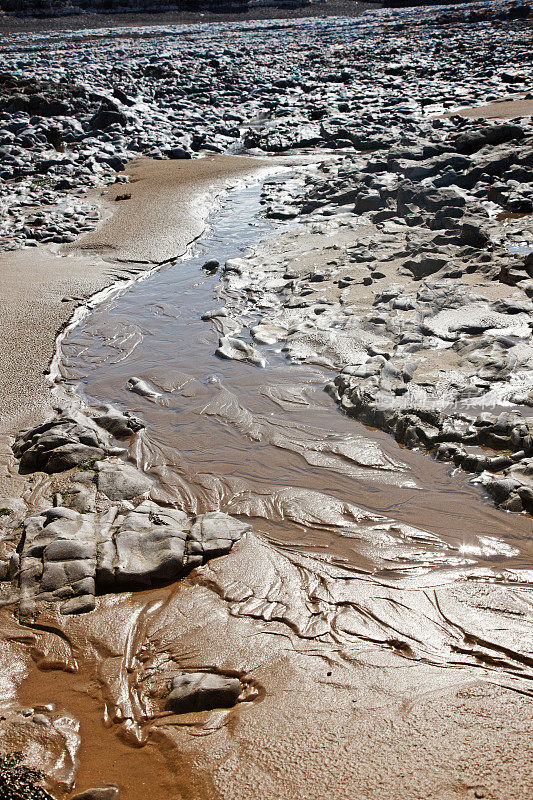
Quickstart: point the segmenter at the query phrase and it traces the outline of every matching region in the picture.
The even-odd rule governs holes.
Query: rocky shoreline
[[[259,342],[279,342],[291,362],[320,363],[340,371],[328,388],[346,414],[391,433],[402,445],[430,450],[437,457],[476,474],[500,507],[513,511],[532,510],[531,361],[530,337],[533,288],[533,231],[531,227],[531,161],[533,146],[531,119],[525,116],[515,123],[471,120],[458,114],[448,119],[430,119],[416,144],[386,151],[383,155],[349,157],[289,186],[273,181],[265,198],[267,215],[297,217],[301,227],[296,236],[288,235],[281,249],[284,259],[229,265],[237,275],[226,278],[230,293],[253,300],[262,317],[250,333]],[[300,239],[310,230],[315,269],[303,262]],[[325,261],[319,242],[324,235],[329,241]]]
[[[202,318],[218,332],[217,356],[264,367],[274,349],[291,364],[317,364],[330,372],[327,388],[345,414],[475,475],[502,512],[533,513],[532,324],[533,296],[533,138],[530,49],[531,15],[523,3],[499,3],[422,11],[375,11],[359,18],[224,24],[214,29],[127,29],[112,39],[103,32],[9,36],[0,49],[0,140],[3,211],[1,247],[4,252],[68,255],[102,235],[101,203],[85,192],[108,188],[114,204],[134,202],[124,167],[135,157],[203,163],[212,153],[284,158],[293,172],[264,181],[264,216],[295,221],[293,227],[242,258],[204,265],[213,273],[220,269],[220,306]],[[159,746],[163,764],[157,797],[176,781],[180,797],[323,797],[342,798],[356,784],[358,797],[527,798],[527,723],[530,717],[531,631],[529,565],[503,572],[457,558],[458,573],[416,569],[400,582],[271,543],[247,522],[216,510],[193,516],[162,502],[156,479],[127,460],[143,444],[144,421],[111,405],[87,408],[65,395],[45,422],[19,432],[10,444],[26,489],[23,499],[5,498],[0,511],[2,674],[7,700],[2,710],[0,778],[18,797],[42,797],[41,779],[55,796],[92,800],[117,800],[116,785],[74,795],[83,737],[69,704],[24,707],[16,695],[33,668],[83,675],[104,710],[105,728],[115,727],[128,746]],[[399,542],[450,549],[423,530],[399,526],[355,507],[356,522],[377,548]],[[118,238],[99,250],[113,268],[130,261],[134,272],[161,262]],[[129,760],[125,799],[147,796]],[[497,116],[499,100],[506,101],[501,120],[475,116],[475,106],[488,105]],[[418,744],[437,729],[443,735],[433,754]],[[513,777],[496,753],[511,740]],[[174,765],[176,749],[195,769],[184,777]],[[132,391],[145,396],[151,387],[133,378]],[[25,747],[32,755],[22,769],[17,752]],[[242,777],[245,760],[255,778]]]

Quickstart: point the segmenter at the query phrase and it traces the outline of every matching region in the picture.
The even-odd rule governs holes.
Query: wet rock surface
[[[3,753],[0,757],[0,786],[5,795],[16,800],[48,800],[53,797],[45,788],[45,782],[52,782],[59,791],[70,792],[74,785],[77,769],[77,761],[81,740],[79,734],[79,722],[71,715],[59,711],[52,707],[42,708],[3,709],[0,725]]]
[[[128,513],[119,513],[115,506],[102,513],[81,513],[66,507],[51,508],[25,521],[19,551],[11,556],[9,568],[20,587],[20,613],[25,616],[34,612],[36,602],[60,602],[61,614],[85,613],[94,610],[96,593],[146,588],[176,580],[211,558],[224,555],[251,527],[219,512],[212,512],[192,518],[183,512],[163,509],[153,502],[143,501]]]
[[[278,244],[241,263],[238,272],[223,272],[224,310],[210,316],[218,330],[243,327],[242,306],[255,317],[249,333],[257,345],[277,345],[292,363],[321,364],[340,372],[327,388],[348,415],[392,433],[403,446],[430,449],[440,460],[451,460],[468,472],[483,473],[482,482],[489,487],[494,473],[527,475],[531,456],[531,303],[528,279],[511,283],[502,275],[510,263],[519,266],[528,262],[508,251],[513,247],[504,239],[515,230],[513,219],[505,229],[486,211],[484,218],[487,242],[464,246],[465,237],[472,237],[472,225],[461,220],[479,200],[468,193],[456,194],[459,216],[432,234],[442,192],[442,203],[450,203],[450,189],[441,190],[425,179],[421,191],[432,194],[432,210],[411,221],[398,211],[400,190],[396,189],[384,221],[379,213],[331,203],[341,186],[359,185],[361,161],[346,159],[341,167],[329,165],[303,181],[267,183],[264,198],[268,210],[281,197],[309,206],[309,196],[322,195],[318,208],[300,217],[298,232],[281,236]],[[523,482],[510,502],[513,510],[530,509],[528,481]],[[520,219],[520,235],[531,236],[530,220]],[[362,168],[373,172],[372,158]]]
[[[192,27],[185,36],[179,26],[141,30],[124,29],[119,38],[102,44],[106,34],[11,34],[2,46],[2,72],[0,76],[0,145],[3,213],[0,222],[0,248],[69,243],[78,234],[95,228],[99,217],[95,206],[74,197],[91,187],[125,179],[120,173],[128,161],[141,155],[159,159],[242,151],[278,153],[307,149],[342,152],[388,150],[400,144],[398,157],[407,174],[423,175],[447,167],[446,182],[457,167],[465,173],[463,180],[474,181],[475,170],[466,169],[471,152],[509,141],[520,128],[509,124],[495,133],[457,130],[458,149],[452,159],[453,144],[424,142],[428,152],[413,155],[424,164],[409,164],[419,123],[434,111],[485,101],[505,91],[526,89],[529,68],[528,5],[514,2],[499,2],[479,11],[438,9],[367,12],[359,18],[221,24],[215,32],[205,27]],[[506,203],[512,210],[528,209],[528,197],[517,169]],[[381,207],[381,200],[369,190],[358,198],[361,210]],[[504,163],[495,159],[480,170],[492,180]],[[492,25],[497,26],[498,38],[491,37]],[[418,47],[422,30],[426,48]],[[402,91],[405,81],[409,82],[408,96]]]
[[[237,678],[232,678],[200,672],[201,673],[184,673],[178,677],[173,679],[170,692],[166,700],[165,708],[170,711],[178,713],[185,713],[209,710],[234,706],[242,690],[241,681]]]

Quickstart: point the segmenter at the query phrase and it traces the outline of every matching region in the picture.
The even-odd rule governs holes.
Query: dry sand
[[[487,105],[462,109],[455,113],[459,113],[465,117],[476,118],[499,119],[508,119],[529,116],[533,116],[533,98],[528,97],[520,99],[501,100]],[[450,113],[445,116],[451,116]]]
[[[26,249],[0,255],[0,452],[0,494],[10,497],[20,495],[24,485],[16,472],[10,449],[11,436],[22,427],[39,423],[49,410],[50,384],[47,373],[54,350],[56,337],[68,322],[76,308],[94,294],[121,279],[131,279],[134,274],[153,268],[155,263],[183,255],[188,245],[201,234],[214,197],[233,182],[268,165],[266,160],[219,156],[202,159],[175,161],[154,161],[143,159],[133,162],[127,170],[132,184],[118,184],[98,193],[108,217],[97,230],[58,252],[48,248]],[[131,199],[115,203],[116,194],[131,193]],[[123,267],[114,260],[118,257],[136,262]]]

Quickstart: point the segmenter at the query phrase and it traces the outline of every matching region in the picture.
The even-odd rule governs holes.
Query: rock
[[[501,503],[499,507],[503,510],[516,513],[520,513],[523,509],[522,500],[518,494],[511,494],[506,500]]]
[[[98,491],[102,493],[111,500],[115,501],[124,500],[130,500],[148,493],[154,484],[153,480],[134,466],[117,459],[96,462]]]
[[[230,360],[245,361],[260,367],[266,367],[266,361],[254,347],[242,340],[235,337],[227,336],[222,336],[219,341],[219,346],[214,353],[219,357]]]
[[[220,267],[220,262],[215,259],[211,259],[202,264],[202,269],[209,274],[215,274]]]
[[[512,124],[503,123],[501,124],[491,125],[463,133],[456,138],[455,142],[455,146],[458,152],[470,155],[478,151],[487,145],[497,145],[514,140],[519,140],[525,137],[525,132],[520,126]]]
[[[489,248],[491,243],[490,236],[481,227],[477,222],[463,222],[461,229],[461,243],[475,248],[484,249]]]
[[[501,503],[507,499],[511,493],[515,492],[520,484],[519,481],[508,478],[501,478],[485,483],[486,487],[490,494],[493,496],[497,503]]]
[[[147,382],[136,377],[130,377],[127,382],[127,388],[131,391],[153,402],[155,402],[158,398],[162,396],[161,393],[151,388]]]
[[[175,160],[178,159],[191,159],[192,155],[189,151],[184,148],[178,147],[173,147],[167,151],[168,157]]]
[[[73,598],[61,604],[60,609],[61,613],[65,615],[74,615],[88,613],[94,610],[95,606],[95,598],[94,594],[81,595]]]
[[[117,786],[107,786],[102,788],[91,788],[80,793],[71,796],[70,800],[119,800],[121,794]]]
[[[194,522],[190,530],[189,551],[189,564],[193,555],[197,557],[201,556],[202,562],[210,558],[221,556],[229,551],[235,542],[240,540],[252,528],[248,523],[242,522],[221,512],[216,511],[203,514]]]
[[[354,212],[360,214],[366,212],[379,210],[385,205],[378,191],[369,191],[360,195],[359,195],[355,203]]]
[[[441,257],[421,255],[419,257],[405,261],[403,265],[405,269],[409,270],[416,279],[421,279],[437,272],[445,267],[448,263],[447,259]]]
[[[193,673],[183,673],[172,681],[171,690],[166,700],[165,706],[166,710],[180,714],[204,711],[219,708],[228,708],[235,705],[242,690],[240,679],[203,672],[195,672]]]
[[[181,511],[163,508],[146,500],[125,516],[117,516],[117,508],[98,514],[81,514],[71,509],[60,507],[49,509],[25,520],[20,557],[20,569],[14,578],[20,585],[21,609],[30,615],[39,601],[61,602],[60,611],[64,614],[88,613],[95,607],[95,594],[99,591],[119,591],[146,588],[175,580],[210,559],[224,555],[251,529],[249,525],[220,512],[213,512],[191,518]]]
[[[101,109],[90,120],[90,124],[93,129],[104,129],[114,125],[118,125],[122,127],[126,126],[128,122],[126,115],[120,112]]]
[[[106,453],[106,448],[96,431],[79,423],[73,418],[59,416],[29,431],[20,432],[12,447],[15,456],[20,459],[20,471],[25,474],[37,471],[52,473],[68,470],[81,463],[93,461],[104,457]]]
[[[107,413],[97,415],[93,417],[94,421],[101,427],[111,433],[115,438],[122,439],[128,439],[135,433],[141,430],[145,427],[144,423],[138,418],[128,413],[122,414],[110,407]]]

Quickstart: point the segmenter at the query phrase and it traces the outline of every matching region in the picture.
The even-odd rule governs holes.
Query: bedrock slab
[[[52,508],[25,520],[19,553],[11,555],[10,569],[20,587],[20,614],[31,614],[37,602],[60,602],[62,614],[83,613],[93,610],[97,593],[147,588],[174,581],[208,560],[226,554],[251,526],[220,512],[211,512],[194,517],[179,511],[162,508],[150,501],[145,501],[128,513],[120,514],[114,506],[104,513],[80,513],[72,509],[60,507]]]

